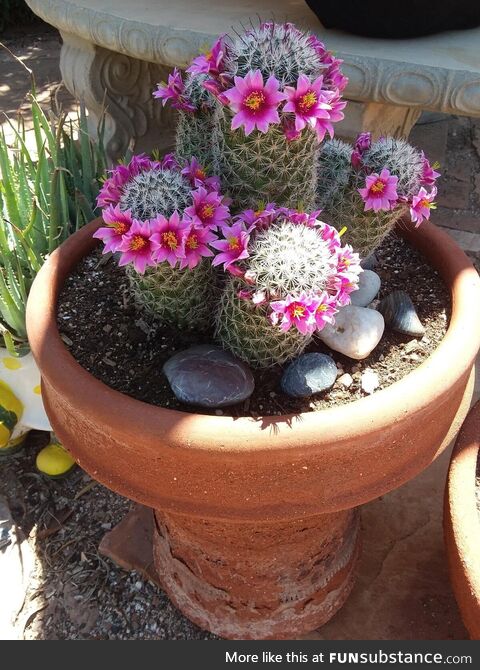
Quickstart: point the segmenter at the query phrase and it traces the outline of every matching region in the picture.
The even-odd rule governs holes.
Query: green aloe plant
[[[31,284],[48,255],[74,231],[97,215],[95,203],[100,181],[105,172],[107,164],[103,141],[104,121],[99,124],[97,141],[93,141],[88,134],[85,107],[81,105],[76,119],[72,120],[63,115],[47,117],[36,99],[33,83],[30,98],[34,140],[33,147],[27,146],[25,124],[21,114],[14,120],[5,117],[13,132],[14,138],[8,145],[4,129],[0,129],[0,327],[7,346],[11,349],[26,342],[25,307]]]

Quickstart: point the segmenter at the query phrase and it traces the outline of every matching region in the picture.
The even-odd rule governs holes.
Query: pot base
[[[355,509],[295,521],[260,523],[200,519],[174,514],[155,513],[154,560],[161,585],[175,605],[190,619],[202,628],[228,639],[290,639],[311,631],[326,623],[343,605],[354,584],[354,569],[359,553],[359,514]]]
[[[197,625],[222,637],[233,639],[292,639],[318,628],[327,622],[344,604],[355,582],[355,568],[360,552],[359,511],[354,510],[325,515],[291,523],[251,524],[200,520],[157,512],[155,517],[151,509],[137,504],[119,525],[103,537],[99,550],[124,569],[135,570],[161,587],[180,610]]]

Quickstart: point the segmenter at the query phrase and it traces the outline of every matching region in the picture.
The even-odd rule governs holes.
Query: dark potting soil
[[[439,344],[445,334],[450,315],[450,299],[448,291],[438,274],[417,251],[396,235],[391,235],[377,252],[378,263],[375,269],[382,281],[380,298],[397,289],[405,290],[410,296],[426,331],[425,337],[419,340],[386,330],[380,343],[367,359],[355,361],[329,349],[320,342],[314,342],[307,351],[320,351],[331,355],[339,368],[338,380],[330,390],[306,399],[293,399],[281,392],[279,384],[283,369],[279,366],[262,371],[252,370],[255,378],[255,391],[247,401],[232,407],[211,411],[188,406],[176,400],[162,371],[163,364],[175,353],[198,343],[212,342],[212,336],[200,336],[194,332],[182,331],[154,323],[136,307],[130,293],[124,270],[118,267],[113,259],[107,259],[96,251],[82,261],[67,281],[60,297],[58,309],[58,325],[64,341],[73,356],[82,366],[105,384],[134,398],[156,405],[189,412],[193,411],[230,415],[234,417],[291,414],[317,410],[354,401],[365,395],[361,387],[361,373],[368,368],[378,374],[380,390],[399,380],[423,362]],[[343,373],[350,373],[354,381],[348,390],[337,383]]]

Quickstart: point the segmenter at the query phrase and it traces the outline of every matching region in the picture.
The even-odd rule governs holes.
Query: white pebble
[[[350,374],[346,373],[339,377],[337,381],[339,385],[347,389],[351,386],[353,382],[353,378]]]
[[[361,377],[361,386],[363,391],[368,394],[372,394],[378,387],[380,383],[377,373],[370,369],[366,369],[363,373]]]

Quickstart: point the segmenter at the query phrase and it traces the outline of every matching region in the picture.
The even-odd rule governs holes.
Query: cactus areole
[[[143,514],[144,527],[135,516],[113,534],[118,547],[125,527],[130,547],[143,531],[152,539],[156,578],[180,610],[200,626],[227,638],[288,638],[318,628],[340,608],[352,588],[359,549],[359,507],[415,476],[443,450],[465,416],[472,392],[471,370],[480,342],[480,315],[470,307],[480,302],[480,280],[467,258],[446,235],[426,222],[434,205],[436,170],[423,155],[404,141],[361,134],[353,147],[334,139],[334,124],[343,117],[341,93],[347,82],[336,59],[317,38],[289,25],[268,22],[231,36],[221,36],[208,52],[195,58],[184,77],[175,69],[154,95],[179,111],[175,153],[156,160],[142,154],[111,170],[98,196],[103,218],[75,234],[49,259],[32,286],[27,317],[29,339],[43,376],[44,401],[55,432],[83,467],[102,483],[151,509]],[[265,368],[293,360],[349,301],[361,274],[360,258],[371,252],[404,214],[411,216],[399,229],[441,274],[452,294],[452,318],[445,338],[426,364],[384,390],[345,405],[298,416],[231,417],[179,412],[142,403],[107,387],[78,365],[62,343],[55,320],[57,298],[69,273],[100,242],[126,269],[134,296],[146,315],[170,326],[205,333],[254,367]],[[132,561],[137,569],[152,561],[151,553]]]

